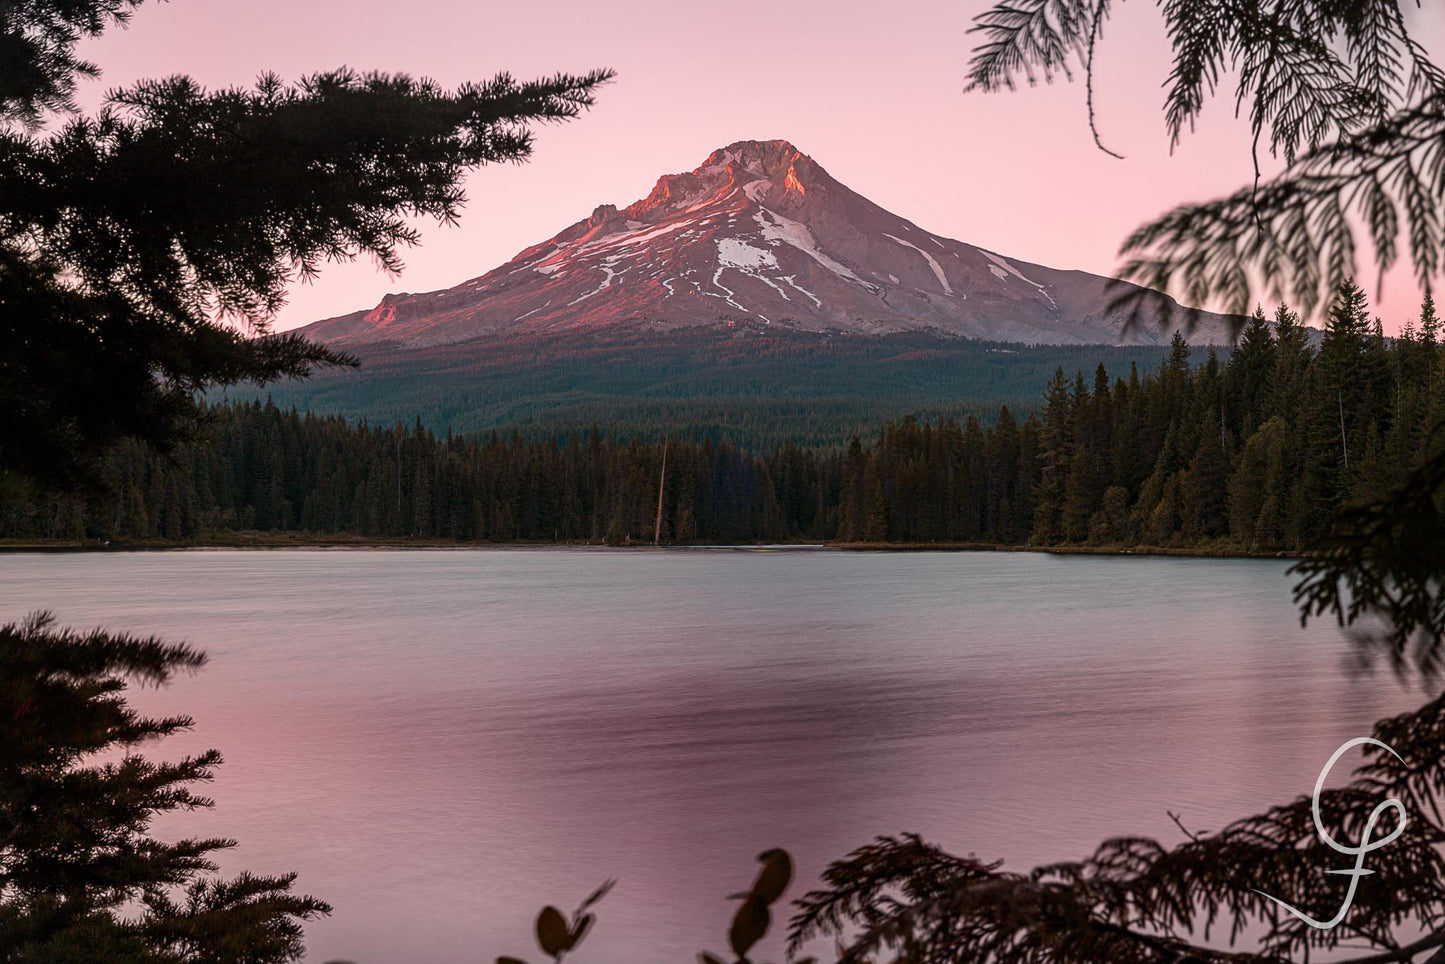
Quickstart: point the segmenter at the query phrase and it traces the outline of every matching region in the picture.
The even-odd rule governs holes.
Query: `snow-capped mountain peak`
[[[620,210],[610,203],[498,268],[446,291],[386,297],[378,308],[314,324],[306,330],[315,339],[350,343],[391,340],[417,345],[460,341],[507,329],[551,330],[639,323],[675,327],[750,323],[807,329],[875,332],[932,327],[958,334],[1017,341],[1067,343],[1118,342],[1122,320],[1108,312],[1108,278],[1023,263],[971,245],[932,234],[854,193],[786,140],[739,141],[713,152],[693,171],[662,176],[648,196]],[[1224,319],[1206,314],[1196,337],[1225,341]],[[1155,327],[1135,330],[1134,340],[1166,337]]]

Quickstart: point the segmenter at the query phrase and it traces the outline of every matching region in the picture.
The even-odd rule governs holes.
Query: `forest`
[[[419,421],[433,432],[471,435],[496,429],[534,439],[584,434],[600,424],[613,436],[658,443],[667,437],[731,442],[758,452],[783,445],[842,446],[855,434],[869,438],[885,422],[912,414],[923,420],[979,418],[987,423],[1004,403],[1018,411],[1035,408],[1041,388],[1057,366],[1069,371],[1103,362],[1124,372],[1132,362],[1155,367],[1168,345],[1028,345],[974,340],[934,330],[867,335],[797,330],[737,320],[726,327],[661,330],[634,323],[594,332],[497,333],[467,342],[426,347],[360,346],[353,350],[361,366],[320,369],[307,379],[212,390],[208,401],[274,401],[280,407],[338,415],[375,424]]]
[[[677,544],[800,542],[1134,546],[1270,552],[1319,546],[1336,508],[1394,485],[1440,441],[1427,428],[1445,416],[1445,350],[1433,299],[1396,338],[1386,338],[1357,285],[1343,285],[1319,340],[1283,305],[1270,317],[1257,310],[1226,357],[1212,351],[1199,363],[1179,336],[1155,370],[1054,372],[1037,407],[1026,414],[1002,405],[990,419],[891,420],[873,437],[834,446],[777,445],[762,451],[710,438],[646,441],[595,430],[539,438],[518,432],[439,436],[422,423],[370,425],[249,400],[210,406],[207,436],[162,455],[137,442],[121,442],[103,459],[101,495],[37,495],[15,477],[5,481],[0,504],[0,539],[86,542],[201,542],[225,533],[347,534],[359,537],[492,542],[652,543],[658,523],[658,484],[662,482],[660,541]]]

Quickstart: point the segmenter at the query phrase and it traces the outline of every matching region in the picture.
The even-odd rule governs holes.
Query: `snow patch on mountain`
[[[822,301],[817,295],[797,284],[794,275],[789,276],[784,276],[780,279],[785,282],[791,287],[810,298],[818,308],[822,308]]]
[[[792,301],[784,289],[758,270],[762,268],[778,268],[777,258],[771,251],[754,247],[746,242],[735,238],[724,238],[717,241],[719,268],[719,275],[723,268],[733,268],[766,284],[777,292],[784,300]]]
[[[754,247],[746,242],[735,238],[724,238],[717,241],[719,263],[725,266],[748,270],[764,267],[777,267],[777,257],[770,251]]]
[[[913,249],[923,256],[942,287],[945,294],[953,296],[954,292],[943,270],[934,257],[915,245],[909,242],[890,234],[884,233],[884,236],[906,247]]]
[[[510,273],[515,273],[540,264],[550,259],[558,250],[558,245],[553,242],[541,256],[531,261],[512,269]],[[480,278],[471,283],[476,285],[484,280]]]
[[[1049,293],[1044,285],[1034,282],[1022,274],[1006,259],[985,250],[979,249],[992,263],[989,270],[1002,280],[1006,280],[1006,276],[1010,275],[1036,288],[1049,302],[1051,306],[1057,308],[1057,304]],[[1002,269],[1002,275],[998,269]]]
[[[716,297],[723,297],[727,303],[741,311],[753,314],[762,319],[765,323],[770,324],[770,319],[761,313],[746,307],[734,299],[734,291],[721,283],[720,279],[723,272],[729,268],[725,265],[719,265],[714,273],[712,280],[713,286],[725,292],[725,296],[719,296],[709,292],[701,292]],[[756,275],[749,275],[755,277],[761,277]]]
[[[624,273],[628,269],[616,270],[616,257],[603,258],[598,267],[606,275],[597,288],[585,293],[567,304],[569,307],[596,295],[613,284],[614,279]]]
[[[588,242],[582,246],[582,250],[588,250],[590,254],[618,250],[628,250],[676,231],[687,226],[687,222],[678,221],[663,224],[641,231],[631,231]]]
[[[762,208],[753,216],[761,228],[762,237],[772,243],[786,243],[808,255],[836,275],[873,291],[877,291],[877,287],[865,281],[851,270],[819,250],[810,230],[800,222],[794,221],[767,208]]]

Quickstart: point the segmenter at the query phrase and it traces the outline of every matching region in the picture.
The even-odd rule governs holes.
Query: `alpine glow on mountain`
[[[1029,343],[1151,343],[1169,339],[1160,318],[1182,318],[1174,301],[1163,294],[1147,296],[1145,322],[1124,331],[1125,313],[1109,310],[1121,283],[1086,272],[1059,270],[1025,262],[927,232],[847,188],[786,140],[738,142],[714,152],[692,172],[661,177],[649,196],[622,209],[602,204],[589,216],[478,278],[432,293],[387,295],[377,307],[312,324],[303,330],[315,340],[351,344],[388,341],[413,347],[460,342],[499,332],[588,330],[638,324],[666,328],[747,324],[862,333],[931,329],[955,335]],[[1193,341],[1227,342],[1227,319],[1208,312],[1194,312]]]

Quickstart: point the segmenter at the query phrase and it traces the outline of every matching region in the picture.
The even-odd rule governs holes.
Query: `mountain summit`
[[[498,332],[589,330],[634,323],[667,328],[747,324],[868,333],[930,328],[976,338],[1033,343],[1153,343],[1169,337],[1158,325],[1142,325],[1123,336],[1123,314],[1108,311],[1114,281],[1087,273],[1042,267],[929,233],[850,190],[786,140],[738,142],[713,152],[695,171],[661,177],[649,196],[622,209],[604,204],[551,239],[523,251],[506,264],[451,289],[423,294],[387,295],[376,308],[318,322],[302,329],[315,340],[348,344],[389,341],[417,347],[463,341]],[[1227,342],[1227,319],[1199,311],[1194,340]],[[1162,294],[1151,297],[1160,316],[1179,306]]]

